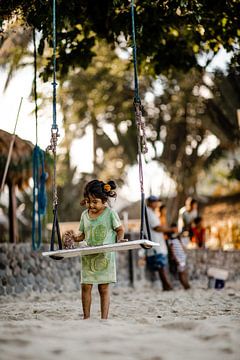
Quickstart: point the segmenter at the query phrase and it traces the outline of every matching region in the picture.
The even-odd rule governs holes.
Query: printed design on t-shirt
[[[108,254],[102,253],[98,254],[88,255],[82,257],[82,261],[86,271],[95,272],[93,273],[97,272],[102,271],[108,268],[109,263],[109,259],[107,255]]]
[[[101,253],[103,254],[98,254],[94,257],[91,260],[91,270],[94,271],[101,271],[106,270],[109,264],[109,260],[106,255],[107,254]]]
[[[94,228],[93,233],[92,244],[95,245],[102,245],[107,234],[107,227],[101,223]]]

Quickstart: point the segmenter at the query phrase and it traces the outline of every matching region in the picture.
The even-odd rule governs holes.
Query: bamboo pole
[[[19,117],[19,115],[22,103],[23,97],[21,97],[21,98],[18,110],[17,117],[15,122],[14,131],[12,135],[12,138],[9,149],[7,161],[5,167],[3,176],[0,190],[0,194],[3,191],[6,179],[9,166],[12,154],[14,144],[16,136],[16,134],[15,136],[17,124]]]

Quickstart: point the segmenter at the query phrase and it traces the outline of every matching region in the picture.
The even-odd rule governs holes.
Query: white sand
[[[176,360],[180,359],[193,360],[240,360],[240,284],[229,284],[223,291],[207,290],[198,286],[187,292],[180,290],[165,293],[145,287],[138,290],[113,288],[112,291],[110,319],[106,321],[99,320],[99,299],[95,289],[92,313],[92,319],[85,321],[81,320],[82,314],[79,293],[59,294],[44,294],[16,297],[3,297],[0,301],[0,318],[1,322],[0,333],[0,360],[30,359],[87,360],[91,359],[132,360]]]

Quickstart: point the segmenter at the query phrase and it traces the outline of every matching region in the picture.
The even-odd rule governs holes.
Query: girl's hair
[[[88,198],[89,196],[93,196],[100,199],[104,202],[107,202],[110,196],[115,198],[117,196],[115,191],[114,190],[116,189],[116,185],[114,181],[110,181],[106,183],[102,181],[98,180],[93,180],[86,184],[84,191],[84,198]],[[81,203],[81,204],[86,203],[84,199]]]

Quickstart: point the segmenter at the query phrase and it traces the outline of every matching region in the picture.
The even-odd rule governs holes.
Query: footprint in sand
[[[206,341],[211,341],[219,338],[219,336],[217,335],[201,335],[197,337],[200,339]]]
[[[55,349],[50,352],[56,355],[59,355],[63,353],[63,350],[61,349]]]
[[[227,354],[232,354],[235,352],[230,348],[222,348],[221,351]]]
[[[191,322],[173,322],[171,323],[163,324],[162,327],[171,330],[182,330],[189,331],[194,330],[197,326],[197,325]]]
[[[6,344],[13,345],[22,346],[26,346],[30,344],[31,343],[27,340],[19,339],[12,339],[0,338],[0,344]]]
[[[214,334],[202,335],[198,336],[198,338],[204,341],[211,341],[224,339],[225,340],[229,339],[229,334],[228,332],[224,332],[219,334]]]

